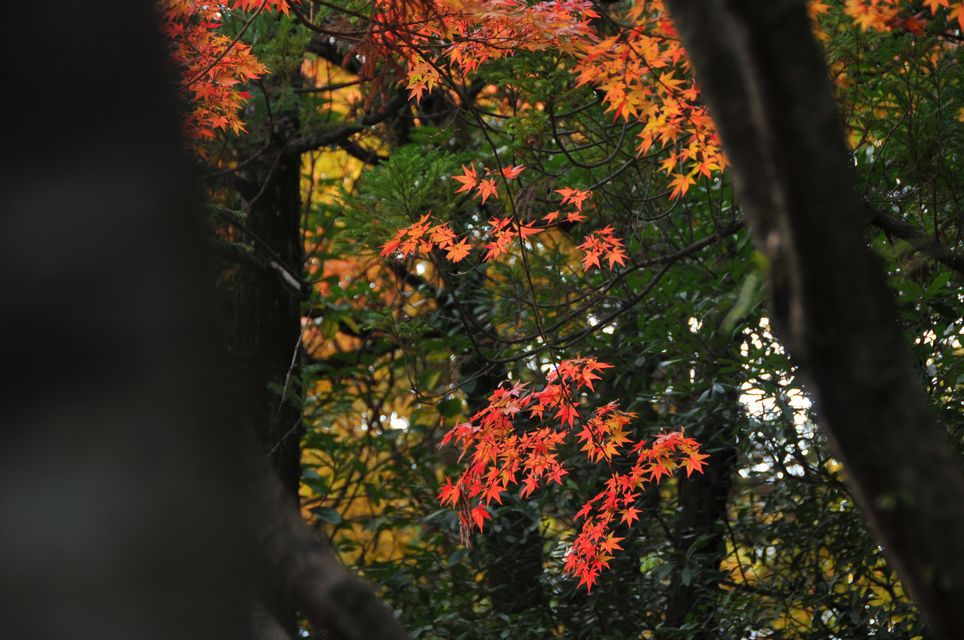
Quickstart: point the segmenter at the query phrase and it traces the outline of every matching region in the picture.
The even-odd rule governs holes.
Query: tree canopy
[[[203,199],[204,253],[216,262],[216,293],[207,301],[224,378],[216,383],[226,416],[244,416],[236,429],[216,432],[239,462],[232,471],[255,507],[257,560],[250,609],[257,638],[940,638],[964,638],[964,376],[961,202],[964,183],[964,3],[953,0],[764,0],[743,2],[668,0],[159,0],[156,20],[174,68],[183,137]]]

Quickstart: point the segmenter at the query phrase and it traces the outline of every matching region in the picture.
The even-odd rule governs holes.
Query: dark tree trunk
[[[282,155],[280,147],[272,159],[256,167],[246,178],[241,194],[250,204],[244,225],[255,253],[267,267],[262,269],[242,269],[233,292],[236,332],[228,347],[237,357],[248,415],[256,417],[258,436],[279,477],[293,499],[297,499],[300,478],[301,398],[301,302],[304,296],[302,284],[303,251],[301,229],[300,174],[300,155]]]
[[[947,437],[930,410],[896,320],[895,306],[879,262],[862,239],[866,216],[853,185],[852,169],[822,54],[811,33],[804,0],[667,0],[723,139],[757,246],[770,258],[771,311],[776,328],[807,381],[823,425],[846,468],[853,491],[874,532],[937,637],[954,640],[964,635],[964,470]]]
[[[406,637],[404,632],[367,586],[344,569],[305,526],[285,489],[249,445],[253,424],[264,425],[265,407],[259,403],[250,415],[234,380],[235,367],[222,366],[211,270],[203,262],[201,216],[178,123],[174,73],[165,72],[166,48],[157,31],[156,3],[107,1],[92,20],[89,6],[73,2],[23,3],[8,8],[11,24],[41,26],[46,38],[3,39],[0,49],[8,59],[26,55],[32,64],[4,66],[3,83],[23,90],[24,98],[9,102],[11,123],[2,152],[0,283],[8,322],[0,336],[5,365],[18,376],[1,390],[5,438],[0,451],[0,637],[45,639],[244,640],[251,637],[255,558],[260,556],[273,581],[311,618],[353,640]],[[36,72],[62,64],[64,50],[84,61],[55,84]],[[297,160],[293,173],[282,168],[279,191],[297,196]],[[277,326],[292,327],[290,314]],[[288,362],[298,339],[291,336]],[[287,451],[280,464],[298,457]]]
[[[166,69],[164,45],[156,29],[155,3],[108,0],[96,6],[73,2],[20,3],[5,7],[5,20],[19,28],[0,42],[3,58],[30,64],[6,64],[1,72],[4,87],[16,87],[17,98],[3,101],[6,129],[0,160],[0,287],[4,307],[0,349],[9,376],[1,391],[3,435],[0,452],[0,637],[40,640],[172,640],[242,639],[251,637],[247,611],[251,580],[246,560],[247,527],[241,495],[241,454],[230,423],[220,412],[220,377],[214,363],[210,275],[202,266],[198,199],[194,199],[177,117],[173,73]],[[65,51],[79,63],[53,83],[45,71],[63,66]]]
[[[716,396],[707,415],[698,428],[687,432],[700,441],[703,450],[710,452],[712,462],[705,467],[704,473],[680,478],[678,488],[680,512],[674,529],[674,544],[682,565],[673,574],[667,596],[665,625],[677,630],[689,621],[695,622],[693,631],[684,637],[709,640],[720,637],[717,624],[720,566],[726,555],[726,526],[728,515],[728,504],[737,458],[735,446],[736,431],[744,422],[736,391],[732,389]],[[714,380],[713,376],[704,374],[703,379]]]
[[[242,224],[236,223],[236,236],[250,245],[259,267],[241,266],[228,286],[233,316],[226,348],[234,358],[236,383],[246,416],[259,444],[254,455],[266,456],[282,484],[290,506],[297,509],[300,480],[300,442],[302,433],[301,322],[301,302],[304,296],[300,185],[300,154],[285,154],[286,139],[297,129],[297,120],[289,114],[282,114],[279,118],[284,135],[273,131],[274,141],[260,162],[255,163],[238,178],[237,183],[247,214]],[[297,619],[294,604],[280,585],[266,575],[260,582],[260,596],[266,619],[274,618],[293,639],[297,632]]]

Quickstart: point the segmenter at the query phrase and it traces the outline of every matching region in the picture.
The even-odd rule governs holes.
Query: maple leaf
[[[483,498],[487,506],[494,499],[498,504],[502,504],[501,492],[506,488],[497,484],[494,484],[485,489]]]
[[[387,257],[394,253],[398,249],[405,234],[405,230],[403,229],[393,238],[383,244],[380,253],[381,257]]]
[[[601,268],[600,258],[605,256],[611,270],[616,264],[625,265],[627,255],[622,247],[622,241],[613,234],[613,228],[608,226],[585,237],[584,241],[578,248],[586,253],[582,259],[584,270],[588,271],[593,266]]]
[[[528,496],[535,491],[538,486],[538,479],[533,475],[528,475],[524,481],[523,487],[520,492],[520,496],[524,498]]]
[[[621,266],[625,266],[625,259],[628,257],[624,250],[618,247],[611,247],[605,254],[606,259],[608,260],[610,269],[612,269],[617,263]]]
[[[552,471],[547,474],[548,480],[554,482],[558,484],[562,484],[562,477],[568,474],[568,471],[558,464]]]
[[[578,410],[572,402],[568,401],[564,401],[560,406],[555,417],[559,418],[561,422],[572,426],[575,419],[579,415]]]
[[[521,238],[524,240],[530,237],[538,234],[545,230],[542,228],[536,227],[525,224],[521,224],[518,228]]]
[[[446,258],[452,262],[457,263],[464,259],[470,252],[471,247],[468,242],[468,238],[462,238],[459,242],[451,244],[446,250]]]
[[[587,503],[575,514],[575,518],[578,519],[586,518],[589,514],[592,508],[592,503]]]
[[[549,213],[542,218],[547,221],[548,225],[549,224],[553,223],[558,217],[561,212],[557,210]]]
[[[455,506],[458,500],[460,493],[460,486],[452,481],[450,478],[446,478],[446,483],[441,487],[438,498],[439,502],[443,505],[449,503],[453,506]]]
[[[657,459],[650,468],[650,479],[657,481],[663,476],[666,475],[666,476],[670,475],[669,461],[662,459]]]
[[[515,179],[526,168],[522,165],[518,165],[513,167],[508,167],[502,168],[501,172],[503,176],[507,179]]]
[[[672,175],[670,183],[672,190],[669,197],[674,200],[681,196],[686,194],[691,185],[695,184],[695,181],[691,175],[677,173]]]
[[[585,190],[586,191],[568,188],[556,189],[556,192],[562,195],[562,204],[572,204],[578,211],[582,211],[583,202],[591,196],[591,191]]]
[[[592,586],[596,583],[598,575],[598,571],[588,571],[580,574],[580,579],[579,586],[586,586],[587,593],[591,592]]]
[[[633,507],[629,507],[622,511],[622,515],[621,522],[631,526],[633,522],[639,519],[637,515],[641,512],[639,510]]]
[[[617,543],[625,539],[622,537],[615,537],[613,533],[609,533],[606,539],[599,544],[600,549],[607,553],[611,553],[615,550],[620,550],[624,549]]]
[[[706,459],[710,456],[698,452],[694,452],[689,454],[687,458],[683,461],[683,465],[686,469],[688,478],[694,470],[699,473],[703,473],[703,468],[706,463],[702,461]]]
[[[956,19],[960,28],[960,29],[964,30],[964,2],[958,2],[951,10],[948,16],[949,19]]]
[[[438,246],[439,248],[444,249],[453,244],[455,240],[455,233],[444,223],[435,227],[430,230],[430,243]]]
[[[494,179],[482,179],[477,186],[477,191],[481,197],[481,202],[484,204],[490,195],[498,199],[497,186]]]
[[[485,520],[491,518],[491,514],[481,504],[471,510],[470,515],[471,518],[480,531],[483,530],[483,527]]]
[[[462,165],[463,173],[462,175],[452,176],[452,179],[462,184],[462,186],[454,193],[469,192],[474,188],[478,182],[478,176],[477,171],[474,166],[470,165],[471,166]]]
[[[569,222],[578,223],[586,220],[587,218],[579,212],[571,212],[567,214],[567,221]]]

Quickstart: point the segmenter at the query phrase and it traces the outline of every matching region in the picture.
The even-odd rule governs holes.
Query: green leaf
[[[321,521],[330,524],[338,524],[342,522],[342,517],[336,510],[325,507],[316,507],[309,510]]]

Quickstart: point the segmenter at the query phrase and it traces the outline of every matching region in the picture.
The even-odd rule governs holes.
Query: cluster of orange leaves
[[[708,177],[723,169],[726,162],[713,124],[694,84],[686,56],[661,0],[639,0],[625,17],[630,27],[607,39],[601,39],[589,20],[600,17],[585,0],[546,1],[529,4],[515,0],[437,0],[433,3],[406,3],[395,0],[382,0],[378,21],[420,25],[422,29],[401,35],[388,31],[378,32],[377,43],[406,61],[408,93],[416,102],[442,83],[442,70],[447,68],[456,76],[466,77],[486,61],[505,57],[519,51],[551,49],[573,56],[578,85],[592,85],[602,91],[609,111],[629,124],[642,123],[637,151],[642,155],[656,149],[666,155],[661,166],[670,179],[671,199],[684,195],[699,175]]]
[[[400,254],[403,258],[412,255],[426,255],[435,249],[446,251],[446,258],[455,263],[460,262],[470,253],[471,247],[467,238],[459,239],[453,230],[445,222],[435,225],[430,225],[431,213],[424,215],[415,223],[399,230],[394,237],[383,245],[380,254],[384,257],[388,257],[394,254]]]
[[[523,383],[497,389],[489,398],[488,405],[471,417],[471,421],[454,426],[444,437],[439,445],[455,444],[461,448],[460,460],[469,457],[464,471],[456,478],[446,477],[438,496],[440,503],[457,509],[464,541],[473,525],[481,531],[491,515],[486,507],[492,503],[502,504],[502,494],[512,485],[521,484],[520,497],[526,498],[542,485],[559,484],[568,472],[559,459],[560,449],[572,433],[591,463],[606,462],[611,473],[603,489],[577,512],[576,519],[586,518],[566,557],[565,571],[579,578],[579,584],[590,589],[620,547],[616,529],[620,524],[632,525],[640,512],[635,506],[645,485],[667,476],[679,468],[685,468],[688,475],[702,471],[708,456],[700,452],[699,444],[679,431],[660,435],[650,445],[644,440],[634,442],[626,429],[636,414],[621,411],[615,403],[606,404],[585,417],[576,399],[583,390],[592,391],[600,372],[613,366],[589,357],[562,361],[548,373],[544,388],[533,392]],[[631,461],[628,471],[618,472],[613,462]]]
[[[586,44],[576,62],[577,85],[593,85],[603,92],[607,110],[628,123],[642,123],[637,150],[641,156],[658,150],[664,157],[660,167],[670,179],[670,198],[675,199],[685,194],[700,176],[709,177],[722,170],[727,165],[717,132],[706,108],[699,100],[700,93],[693,79],[689,63],[675,29],[661,0],[639,0],[624,19],[632,26],[608,38]]]
[[[181,74],[181,90],[190,100],[192,108],[186,115],[186,130],[189,137],[196,140],[211,138],[218,131],[230,130],[237,134],[246,130],[238,112],[251,95],[242,89],[246,83],[263,75],[268,70],[253,54],[249,45],[220,33],[225,11],[237,10],[249,12],[270,9],[287,13],[289,9],[287,0],[234,0],[228,3],[199,0],[160,0],[161,30],[170,44],[172,57]]]
[[[585,253],[582,259],[584,270],[588,271],[593,266],[600,267],[600,258],[605,257],[611,270],[617,264],[625,267],[625,260],[627,256],[624,250],[622,241],[614,235],[614,228],[607,226],[587,235],[583,243],[578,247]]]
[[[577,518],[586,518],[566,558],[565,571],[580,578],[580,584],[590,589],[603,569],[608,568],[614,550],[623,549],[618,543],[624,538],[616,537],[614,530],[618,515],[619,523],[630,525],[638,518],[639,510],[633,506],[640,497],[642,488],[649,482],[657,482],[664,476],[668,476],[679,468],[685,468],[688,477],[694,472],[702,473],[707,455],[700,452],[699,443],[680,431],[658,435],[651,445],[641,440],[631,446],[627,455],[635,457],[631,469],[625,473],[613,472],[602,490],[577,513]],[[604,434],[609,423],[622,421],[610,418],[585,437],[592,438],[601,430]]]
[[[551,48],[563,51],[574,51],[579,44],[592,36],[591,19],[599,17],[588,0],[557,0],[532,4],[519,0],[429,0],[421,2],[401,0],[376,0],[372,20],[371,36],[374,46],[399,57],[407,64],[406,80],[410,96],[417,101],[441,83],[441,68],[447,62],[456,73],[467,76],[487,61],[507,57],[519,51],[537,51]],[[406,29],[397,29],[397,25],[406,25]]]
[[[922,4],[930,12],[917,11],[909,0],[846,0],[845,11],[863,30],[874,30],[883,32],[895,30],[904,30],[919,36],[923,34],[929,20],[956,21],[956,28],[964,29],[964,1],[938,0],[924,0]]]
[[[434,250],[442,250],[449,261],[458,263],[469,255],[473,247],[468,236],[460,238],[446,222],[433,223],[429,212],[412,224],[398,230],[393,237],[382,245],[380,253],[383,257],[398,255],[404,258],[411,256],[427,256]],[[531,222],[520,222],[513,217],[493,217],[488,222],[488,241],[481,246],[486,250],[482,261],[490,261],[508,253],[516,239],[524,241],[557,223],[562,212],[557,210],[543,216],[541,226]],[[600,258],[606,259],[611,270],[616,264],[624,265],[627,257],[621,240],[615,236],[611,225],[586,236],[579,248],[584,252],[583,265],[585,271],[601,266]],[[484,202],[490,197],[498,199],[498,184],[493,172],[487,169],[481,178],[475,166],[462,165],[463,173],[452,178],[461,184],[455,193],[468,193]],[[574,210],[566,212],[565,221],[574,223],[584,222],[583,208],[585,201],[591,197],[591,191],[568,188],[555,190],[562,196],[561,205],[571,205]],[[503,168],[500,173],[506,183],[517,178],[526,167],[518,166]]]
[[[408,90],[416,102],[441,83],[445,62],[457,74],[467,75],[488,60],[502,58],[516,52],[551,48],[574,57],[577,86],[590,85],[601,91],[608,111],[629,124],[642,123],[637,150],[641,156],[655,151],[662,156],[660,167],[669,179],[669,199],[679,199],[702,177],[709,178],[723,170],[727,162],[714,124],[702,102],[683,48],[662,0],[637,0],[621,21],[625,28],[610,37],[600,38],[588,22],[598,16],[589,4],[576,0],[564,2],[547,1],[529,5],[513,0],[436,0],[431,11],[424,10],[425,4],[401,4],[396,0],[382,0],[386,7],[395,7],[397,19],[399,7],[422,7],[413,17],[411,9],[403,16],[426,27],[416,37],[392,39],[392,50],[406,60]],[[920,35],[926,25],[926,12],[913,13],[909,0],[846,0],[844,10],[861,28],[884,31],[898,28]],[[956,20],[964,29],[964,0],[925,0],[924,5],[933,17],[945,10],[947,20]],[[830,5],[820,0],[808,3],[811,18],[828,11]],[[449,43],[440,49],[429,45],[439,41]]]

